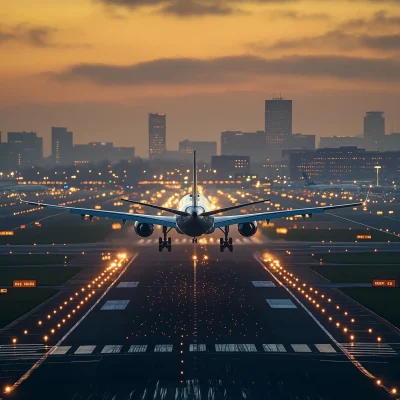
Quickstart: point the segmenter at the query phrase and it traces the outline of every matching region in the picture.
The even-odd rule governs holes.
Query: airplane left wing
[[[68,211],[72,214],[77,214],[84,218],[85,215],[102,217],[121,220],[124,221],[131,221],[151,224],[169,227],[176,228],[176,221],[175,217],[157,216],[153,215],[133,214],[130,213],[91,209],[62,206],[42,203],[22,200],[21,198],[19,199],[24,203],[34,205],[42,207],[53,208]]]
[[[250,214],[243,215],[239,215],[216,217],[214,219],[214,224],[216,228],[238,224],[247,223],[258,221],[268,221],[274,219],[299,215],[305,217],[306,215],[310,216],[313,214],[322,213],[328,210],[332,210],[337,209],[351,207],[355,207],[365,204],[361,202],[353,203],[340,205],[326,206],[319,207],[298,209],[267,212]]]

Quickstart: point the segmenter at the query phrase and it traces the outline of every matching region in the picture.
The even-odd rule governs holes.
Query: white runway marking
[[[348,352],[354,356],[378,356],[399,355],[389,344],[381,343],[340,343]]]
[[[77,350],[76,350],[74,354],[90,354],[95,350],[96,346],[94,345],[81,345],[83,346],[79,346]]]
[[[206,345],[204,344],[190,344],[189,349],[190,352],[205,352],[206,350]]]
[[[62,355],[66,354],[71,347],[72,346],[56,346],[51,352],[50,354],[53,355]]]
[[[134,288],[138,286],[139,282],[120,282],[117,287],[118,288]]]
[[[217,344],[216,343],[215,348],[217,352],[257,352],[256,346],[253,344]]]
[[[128,351],[128,353],[141,353],[146,352],[147,348],[147,345],[131,345]]]
[[[275,283],[271,281],[252,281],[254,287],[276,287]]]
[[[306,353],[312,352],[308,345],[304,344],[291,344],[291,346],[295,352],[308,352]]]
[[[336,350],[331,346],[333,345],[327,344],[315,344],[315,347],[322,353],[336,353]]]
[[[119,353],[121,351],[122,347],[122,345],[105,345],[101,352],[102,354],[106,354]]]
[[[286,350],[283,344],[263,344],[263,347],[264,351],[269,352],[286,352]]]
[[[129,300],[109,300],[102,306],[101,310],[124,310],[127,306],[129,302]]]
[[[173,348],[173,345],[168,344],[164,345],[166,344],[162,345],[156,345],[154,349],[154,352],[172,352]]]
[[[289,299],[269,299],[265,300],[267,301],[271,308],[288,309],[293,309],[297,308],[295,304]]]

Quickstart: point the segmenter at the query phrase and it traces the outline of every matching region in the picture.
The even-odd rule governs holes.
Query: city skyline
[[[293,131],[317,136],[354,135],[363,132],[361,117],[366,110],[384,110],[388,130],[400,131],[400,117],[398,112],[400,76],[398,50],[400,3],[393,1],[326,0],[318,2],[308,0],[286,1],[226,0],[217,2],[212,0],[156,0],[151,2],[106,0],[72,0],[66,4],[41,0],[37,2],[5,0],[2,10],[3,23],[0,29],[2,91],[0,95],[0,118],[2,131],[35,130],[46,139],[50,126],[68,126],[82,138],[79,142],[107,141],[111,134],[115,142],[122,146],[132,145],[134,136],[139,156],[147,153],[145,133],[147,129],[145,116],[150,109],[169,114],[169,137],[173,142],[202,135],[208,141],[224,130],[258,131],[263,128],[262,101],[282,92],[282,97],[292,99],[297,105],[293,113]]]

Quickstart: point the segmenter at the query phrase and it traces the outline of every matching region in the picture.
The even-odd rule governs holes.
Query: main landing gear
[[[167,239],[167,235],[171,230],[173,228],[169,228],[169,230],[167,227],[163,226],[163,238],[161,237],[159,237],[159,249],[160,253],[165,247],[169,253],[170,252],[171,252],[172,247],[171,244],[171,237],[168,237]]]
[[[197,243],[197,238],[193,238],[192,241],[193,245],[195,243]]]
[[[228,238],[229,230],[229,226],[227,226],[223,228],[225,229],[219,228],[224,234],[224,238],[220,238],[220,251],[223,252],[225,248],[228,248],[231,253],[233,250],[232,237]]]

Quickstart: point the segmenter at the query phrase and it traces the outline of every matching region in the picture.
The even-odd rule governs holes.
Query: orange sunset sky
[[[283,97],[293,99],[293,131],[320,136],[361,134],[364,111],[383,110],[386,116],[386,134],[400,129],[400,0],[394,0],[67,0],[0,0],[0,130],[4,133],[11,130],[34,130],[45,139],[45,154],[49,151],[50,129],[52,125],[69,127],[74,133],[74,142],[81,143],[93,140],[112,141],[117,145],[135,145],[139,155],[147,156],[147,112],[167,112],[168,149],[177,149],[177,141],[186,138],[219,141],[221,130],[238,130],[249,131],[264,128],[263,100],[281,92]]]

